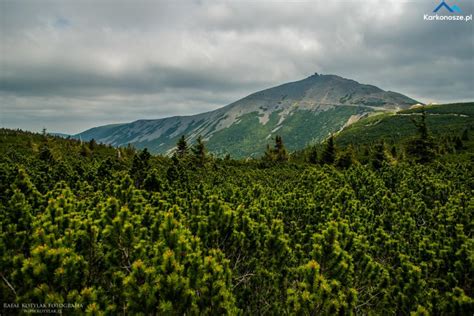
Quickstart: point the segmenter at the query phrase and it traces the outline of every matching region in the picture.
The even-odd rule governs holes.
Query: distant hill
[[[416,128],[412,121],[412,119],[420,115],[423,108],[427,114],[427,124],[430,131],[434,136],[445,136],[454,135],[459,136],[466,128],[474,131],[474,102],[470,103],[464,103],[437,105],[433,105],[404,110],[396,113],[385,113],[373,115],[362,119],[341,131],[335,138],[337,144],[342,145],[347,145],[351,143],[360,145],[373,143],[381,139],[389,141],[398,142],[416,134]]]
[[[262,155],[266,145],[277,134],[282,136],[289,150],[301,149],[309,144],[323,140],[329,135],[373,112],[391,112],[402,109],[406,109],[419,102],[401,94],[383,90],[372,85],[361,84],[355,81],[334,75],[322,75],[316,74],[304,79],[257,92],[226,106],[213,111],[191,116],[179,116],[153,120],[139,120],[131,123],[102,126],[90,129],[74,136],[83,140],[94,139],[99,142],[119,146],[130,144],[138,148],[147,148],[154,153],[168,154],[172,151],[180,135],[186,135],[188,142],[193,142],[199,134],[206,140],[209,151],[217,155],[229,154],[237,158]]]

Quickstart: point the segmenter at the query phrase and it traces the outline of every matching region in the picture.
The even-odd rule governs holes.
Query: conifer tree
[[[417,128],[418,133],[418,137],[412,140],[408,143],[407,150],[407,154],[412,157],[415,162],[422,163],[427,163],[432,161],[435,157],[435,145],[434,141],[430,135],[427,127],[426,120],[426,111],[422,110],[421,117],[420,121],[412,120]]]
[[[270,162],[276,160],[274,150],[271,148],[269,144],[267,144],[266,149],[264,153],[263,160]]]
[[[93,137],[89,142],[89,148],[92,152],[94,150],[97,145],[97,143]]]
[[[188,175],[186,171],[186,165],[179,159],[178,159],[176,155],[173,155],[171,159],[172,159],[172,165],[167,169],[166,176],[168,183],[177,185],[181,187],[186,186],[188,182]]]
[[[383,140],[374,145],[371,162],[372,167],[377,170],[381,168],[387,160],[386,154],[385,151],[385,145],[383,141]]]
[[[321,161],[322,164],[332,164],[335,162],[336,154],[336,150],[334,142],[334,138],[332,134],[328,140],[322,154]]]
[[[287,161],[288,159],[288,154],[283,142],[283,140],[281,136],[277,135],[275,138],[275,147],[274,149],[276,161],[280,162]]]
[[[199,135],[197,139],[195,144],[192,149],[195,161],[200,166],[204,166],[205,162],[206,162],[207,156],[205,145],[205,144],[201,135]]]
[[[179,140],[178,140],[176,149],[176,153],[179,158],[181,158],[185,157],[188,153],[188,148],[186,140],[184,135],[182,135]]]
[[[266,150],[264,154],[263,160],[267,161],[271,161],[282,162],[286,161],[289,159],[287,150],[286,149],[284,145],[282,137],[278,135],[276,135],[274,148],[272,148],[267,144]]]

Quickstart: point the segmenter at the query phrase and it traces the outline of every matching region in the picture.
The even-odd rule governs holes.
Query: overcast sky
[[[304,78],[314,73],[335,74],[405,94],[422,102],[448,102],[474,100],[474,22],[446,21],[423,21],[423,14],[432,12],[440,0],[396,1],[387,0],[347,1],[184,1],[78,1],[0,0],[0,126],[38,131],[45,127],[50,131],[76,133],[97,125],[178,115],[187,115],[215,109],[261,89]],[[457,4],[466,16],[474,13],[472,0],[445,0],[450,4]]]

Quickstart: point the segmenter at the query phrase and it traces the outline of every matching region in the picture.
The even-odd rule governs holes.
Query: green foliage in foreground
[[[198,150],[172,158],[150,157],[148,153],[38,135],[6,130],[0,130],[0,264],[1,268],[0,295],[5,303],[79,303],[83,308],[66,310],[67,313],[144,314],[174,315],[267,314],[333,315],[338,314],[413,315],[443,314],[471,315],[474,310],[473,288],[474,244],[473,236],[474,186],[472,161],[452,158],[449,162],[434,161],[428,164],[386,163],[382,154],[377,155],[377,163],[364,165],[357,163],[338,169],[329,165],[283,162],[271,164],[254,161],[215,160]]]

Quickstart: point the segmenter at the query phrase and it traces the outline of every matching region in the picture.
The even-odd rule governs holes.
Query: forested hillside
[[[310,315],[361,314],[384,315],[472,315],[474,311],[473,287],[474,259],[473,221],[474,201],[473,194],[472,131],[468,125],[445,140],[429,130],[430,117],[421,113],[415,119],[413,136],[391,142],[375,140],[369,144],[344,146],[331,138],[325,143],[294,154],[286,152],[284,140],[278,137],[262,158],[246,161],[213,158],[206,153],[206,145],[200,137],[194,145],[181,138],[173,158],[152,156],[146,151],[136,151],[132,148],[119,148],[37,134],[0,129],[0,254],[2,303],[68,303],[80,306],[62,311],[69,314],[100,313],[115,315],[222,315],[284,315],[289,314]],[[22,309],[3,305],[3,314],[18,314]]]
[[[461,136],[464,130],[469,129],[474,129],[474,103],[470,103],[462,103],[425,106],[407,110],[403,110],[396,113],[380,113],[360,120],[344,129],[337,137],[337,143],[344,145],[352,143],[357,144],[369,144],[377,141],[383,139],[388,142],[394,142],[396,143],[406,141],[410,137],[416,135],[416,127],[411,120],[418,118],[422,111],[426,111],[428,125],[432,134],[440,139],[441,141],[453,137]]]

